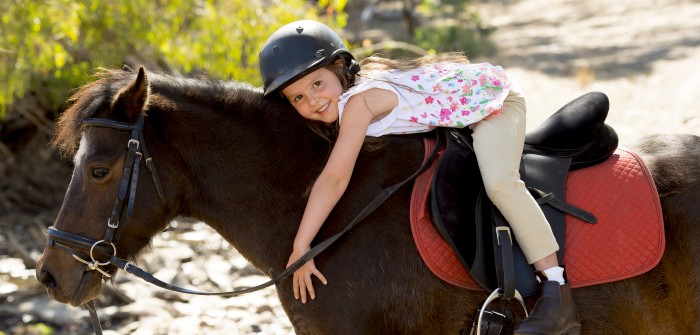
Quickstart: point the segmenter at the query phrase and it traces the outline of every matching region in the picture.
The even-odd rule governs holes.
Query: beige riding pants
[[[524,97],[516,89],[512,89],[499,115],[490,116],[478,122],[473,129],[473,144],[475,152],[487,195],[508,221],[515,236],[527,260],[531,264],[557,251],[559,247],[555,239],[550,226],[539,206],[527,190],[525,184],[520,178],[519,169],[524,143],[526,127],[526,106]]]

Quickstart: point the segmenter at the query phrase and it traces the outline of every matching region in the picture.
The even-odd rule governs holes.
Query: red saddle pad
[[[564,253],[564,262],[571,287],[576,288],[621,280],[642,274],[656,266],[662,257],[665,245],[663,222],[659,197],[650,172],[639,156],[628,149],[618,148],[613,155],[601,164],[571,172],[566,183],[566,201],[595,214],[598,220],[597,224],[592,225],[566,215],[566,241]],[[432,224],[427,206],[430,183],[436,164],[434,164],[415,180],[411,202],[411,227],[418,250],[427,265],[435,275],[449,283],[464,288],[478,290],[482,289],[467,273],[449,246],[441,237]],[[426,156],[434,143],[426,140]]]

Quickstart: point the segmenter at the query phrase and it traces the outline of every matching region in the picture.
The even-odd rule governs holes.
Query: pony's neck
[[[289,105],[263,100],[260,91],[239,87],[219,91],[213,96],[195,100],[190,95],[184,102],[173,99],[161,103],[155,98],[148,115],[153,125],[163,125],[156,129],[158,148],[151,149],[154,159],[168,161],[158,169],[164,169],[174,206],[171,214],[189,216],[204,221],[216,230],[257,267],[284,266],[295,234],[305,205],[304,193],[320,171],[329,147],[311,131]],[[288,244],[290,248],[268,248],[275,245]]]

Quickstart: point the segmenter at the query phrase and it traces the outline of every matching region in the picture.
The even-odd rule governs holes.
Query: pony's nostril
[[[54,277],[51,273],[47,271],[42,269],[39,273],[37,278],[40,283],[44,286],[49,289],[54,289],[56,286],[56,282]]]

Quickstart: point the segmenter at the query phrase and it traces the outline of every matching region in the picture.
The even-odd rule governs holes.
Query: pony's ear
[[[135,80],[120,90],[115,97],[112,104],[112,112],[117,119],[122,118],[129,123],[133,123],[146,107],[149,93],[149,85],[146,73],[144,67],[140,67]]]

